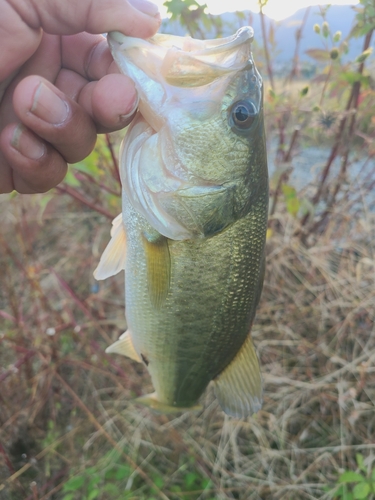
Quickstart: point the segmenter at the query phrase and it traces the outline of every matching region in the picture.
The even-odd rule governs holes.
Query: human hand
[[[120,31],[128,35],[145,38],[152,36],[160,26],[160,16],[155,5],[145,0],[62,0],[14,1],[0,0],[0,37],[1,41],[0,62],[0,194],[16,190],[21,193],[44,192],[55,186],[64,178],[68,163],[74,163],[86,157],[94,147],[97,133],[121,129],[129,123],[137,107],[137,95],[133,82],[127,77],[120,74],[112,58],[105,39],[100,33],[111,31]]]

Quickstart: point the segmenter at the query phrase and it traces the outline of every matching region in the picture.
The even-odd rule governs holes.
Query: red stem
[[[66,185],[60,185],[55,188],[60,192],[66,194],[70,196],[88,207],[112,220],[115,216],[103,208],[90,201],[83,195],[78,191],[71,187]]]
[[[119,167],[117,158],[114,151],[110,136],[109,134],[106,134],[106,140],[107,146],[110,152],[112,160],[112,170],[115,178],[118,182],[121,187],[121,180],[119,171]]]
[[[99,187],[100,189],[104,190],[110,194],[120,197],[121,196],[121,192],[112,190],[112,189],[103,184],[99,182],[92,176],[86,172],[80,171],[78,171],[74,174],[77,179],[77,180],[84,181],[88,180]]]
[[[0,375],[0,383],[4,381],[8,376],[14,373],[14,368],[18,369],[32,357],[36,354],[35,352],[31,351],[29,351],[24,357],[19,359],[14,363],[12,368],[6,371]]]

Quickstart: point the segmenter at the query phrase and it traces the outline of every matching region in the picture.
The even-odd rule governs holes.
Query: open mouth
[[[133,72],[129,65],[136,66],[154,80],[178,87],[195,87],[208,84],[217,78],[229,72],[243,69],[251,58],[250,47],[254,33],[252,27],[243,27],[233,35],[226,38],[209,40],[197,40],[187,37],[158,34],[147,40],[129,37],[117,32],[111,32],[108,36],[108,41],[116,62],[123,72],[134,78]]]

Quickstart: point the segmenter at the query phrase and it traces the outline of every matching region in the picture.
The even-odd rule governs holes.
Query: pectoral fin
[[[122,220],[122,214],[120,214],[112,221],[111,238],[101,257],[98,265],[94,272],[95,279],[99,280],[103,280],[118,273],[125,268],[126,248],[126,238],[125,231]]]
[[[165,236],[158,235],[158,238],[150,239],[145,236],[143,238],[147,267],[147,271],[148,289],[151,302],[155,308],[160,308],[165,300],[169,291],[170,283],[170,277],[171,265],[168,240]]]
[[[235,191],[235,186],[213,186],[195,186],[188,188],[178,190],[178,196],[183,206],[192,217],[196,226],[205,237],[209,237],[218,233],[237,220],[238,216],[236,212]],[[184,221],[187,226],[188,228],[188,222]]]
[[[163,403],[158,400],[156,392],[154,393],[139,397],[139,398],[135,399],[135,402],[149,407],[155,411],[161,413],[176,413],[186,411],[195,411],[202,410],[202,405],[196,405],[189,407],[179,407],[170,405]]]
[[[250,334],[240,350],[232,361],[227,367],[214,381],[215,393],[224,412],[238,418],[244,418],[255,413],[261,408],[262,402],[262,382],[258,358]]]
[[[129,331],[127,331],[121,335],[119,339],[105,350],[106,353],[115,353],[123,355],[138,362],[142,363],[142,360],[136,351],[134,347],[132,339]]]

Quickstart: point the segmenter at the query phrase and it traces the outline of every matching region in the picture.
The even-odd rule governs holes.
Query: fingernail
[[[68,104],[64,101],[48,87],[44,83],[40,83],[35,93],[33,103],[31,109],[32,113],[41,119],[51,124],[56,125],[63,123],[67,118],[69,111]]]
[[[120,115],[120,123],[125,122],[136,112],[139,104],[139,96],[137,91],[136,94],[136,95],[132,105],[131,110],[129,113]]]
[[[160,16],[158,6],[153,3],[147,0],[129,0],[129,1],[133,7],[134,7],[141,12],[152,17],[156,17]]]
[[[46,150],[45,145],[24,127],[24,126],[20,124],[15,128],[11,142],[12,147],[18,151],[22,155],[27,158],[34,160],[38,160],[45,154]]]

